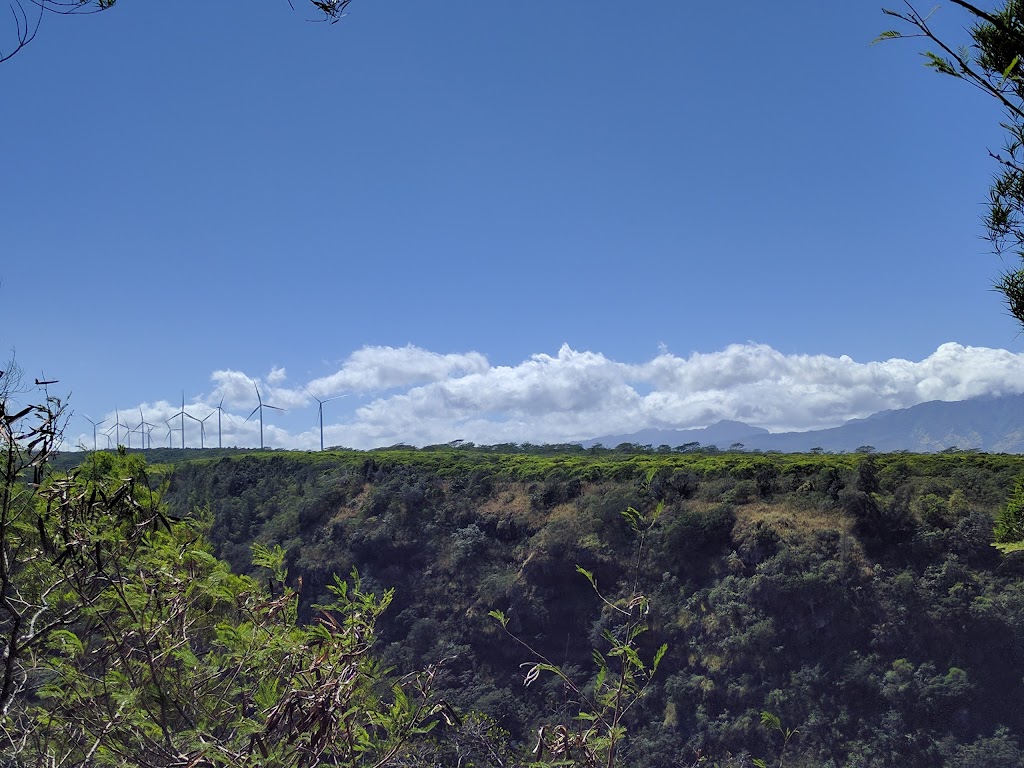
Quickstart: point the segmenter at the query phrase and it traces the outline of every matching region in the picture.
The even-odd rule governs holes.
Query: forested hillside
[[[293,582],[301,583],[303,616],[324,599],[333,575],[359,570],[364,588],[396,591],[378,626],[382,659],[404,673],[442,662],[435,681],[445,701],[461,712],[477,711],[493,717],[516,746],[532,747],[538,725],[579,711],[564,685],[552,675],[524,687],[521,663],[535,660],[487,614],[496,609],[509,617],[508,629],[584,685],[596,673],[591,649],[605,650],[602,630],[615,625],[614,598],[640,591],[650,599],[649,631],[636,639],[641,659],[649,659],[663,642],[669,647],[648,694],[630,712],[622,763],[633,767],[712,764],[745,755],[789,766],[1018,766],[1024,762],[1024,681],[1024,562],[1019,553],[1004,557],[991,546],[993,518],[1024,468],[1023,457],[972,453],[799,455],[641,453],[468,447],[316,454],[263,453],[185,462],[174,467],[165,497],[174,515],[209,514],[214,549],[238,571],[249,571],[251,542],[282,545]],[[662,510],[642,549],[621,512],[631,507],[646,515]],[[575,566],[592,571],[605,603]]]

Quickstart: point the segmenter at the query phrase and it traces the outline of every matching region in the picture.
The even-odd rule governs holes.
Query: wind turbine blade
[[[244,421],[243,423],[247,422],[260,410],[261,406],[257,406],[249,415]]]

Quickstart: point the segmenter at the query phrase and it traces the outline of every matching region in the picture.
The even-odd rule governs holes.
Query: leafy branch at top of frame
[[[925,14],[920,12],[909,0],[904,0],[905,11],[883,8],[883,13],[904,22],[917,31],[908,35],[896,29],[884,30],[872,43],[905,38],[926,38],[941,52],[923,51],[927,66],[940,73],[963,80],[992,96],[1016,119],[1024,119],[1024,74],[1021,67],[1021,56],[1024,51],[1024,26],[1020,12],[1024,7],[1018,0],[1009,0],[1005,9],[997,13],[989,13],[963,0],[950,0],[953,4],[962,8],[972,15],[977,21],[969,30],[974,44],[954,47],[939,36],[930,23],[937,7]]]

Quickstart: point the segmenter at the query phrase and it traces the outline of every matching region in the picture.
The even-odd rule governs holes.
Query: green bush
[[[996,517],[995,530],[995,540],[999,543],[1014,543],[1024,541],[1024,475],[1016,480],[1012,494],[1005,507]]]

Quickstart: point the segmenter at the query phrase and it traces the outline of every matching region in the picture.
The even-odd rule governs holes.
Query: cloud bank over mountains
[[[904,408],[932,400],[958,401],[982,395],[1003,395],[1024,393],[1024,354],[947,342],[922,361],[857,362],[845,356],[784,354],[764,344],[733,344],[720,351],[679,356],[665,350],[646,363],[621,363],[593,351],[576,351],[566,344],[554,355],[539,353],[515,365],[494,365],[481,353],[442,354],[416,347],[364,347],[352,353],[333,374],[306,381],[291,381],[282,367],[261,375],[229,369],[212,372],[209,391],[185,404],[187,414],[201,419],[223,402],[222,438],[225,446],[259,446],[258,414],[245,421],[257,404],[253,380],[258,382],[263,402],[288,410],[263,412],[266,446],[309,450],[319,448],[318,400],[346,397],[324,406],[324,444],[368,448],[403,443],[422,446],[460,439],[485,444],[508,442],[561,443],[649,428],[676,429],[702,427],[727,418],[777,432],[827,428],[883,410]],[[165,425],[152,431],[153,446],[181,443],[180,403],[141,403],[145,422]],[[139,424],[139,403],[119,407],[123,433]],[[197,448],[201,440],[198,423],[185,419],[185,444]],[[206,420],[205,446],[217,445],[217,419]],[[70,441],[92,447],[91,427]],[[115,422],[115,411],[110,411],[104,430]],[[132,445],[139,447],[142,433],[135,431]]]

